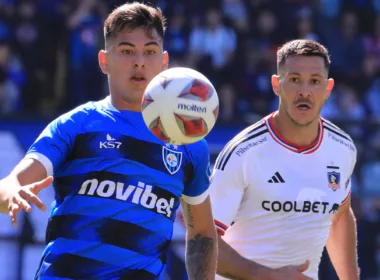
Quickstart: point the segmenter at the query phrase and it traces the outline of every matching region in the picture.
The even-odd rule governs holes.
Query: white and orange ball
[[[142,101],[142,113],[144,121],[152,133],[161,140],[167,143],[178,145],[190,144],[199,141],[207,135],[215,125],[218,116],[219,108],[219,101],[217,93],[213,85],[204,75],[199,72],[189,68],[175,67],[162,72],[152,79],[145,91]]]

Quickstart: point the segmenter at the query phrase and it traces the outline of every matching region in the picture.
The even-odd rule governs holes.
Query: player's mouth
[[[145,84],[147,80],[146,79],[144,75],[140,74],[136,74],[132,75],[130,79],[134,84],[139,85]]]
[[[302,111],[307,111],[311,109],[311,108],[310,104],[306,103],[301,103],[297,104],[297,109],[301,110]]]

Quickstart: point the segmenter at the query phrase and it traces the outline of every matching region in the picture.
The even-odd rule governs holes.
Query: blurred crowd
[[[170,52],[170,64],[196,68],[210,78],[217,88],[221,102],[220,123],[251,122],[277,108],[278,100],[272,92],[270,77],[276,70],[276,49],[287,40],[298,38],[310,38],[321,42],[327,46],[331,54],[332,64],[330,74],[336,81],[335,88],[323,111],[324,116],[339,122],[348,120],[355,122],[366,120],[366,125],[352,125],[346,130],[355,138],[366,139],[364,146],[373,148],[365,157],[380,157],[380,133],[371,126],[380,122],[380,0],[195,0],[189,1],[167,0],[152,0],[151,4],[160,6],[169,20],[164,47]],[[108,91],[105,77],[100,71],[97,60],[97,52],[103,47],[102,24],[108,12],[126,0],[0,0],[0,113],[1,117],[30,116],[53,117],[86,101],[102,98]]]
[[[205,74],[214,84],[217,89],[221,104],[219,125],[230,125],[251,123],[277,108],[278,100],[273,94],[270,82],[271,75],[276,72],[276,49],[286,41],[298,38],[304,38],[316,40],[326,45],[330,52],[332,63],[330,74],[336,81],[336,86],[322,113],[325,117],[334,121],[353,137],[359,150],[358,165],[353,179],[354,193],[361,198],[353,201],[363,235],[359,235],[359,241],[365,253],[361,254],[368,276],[378,275],[376,259],[380,260],[379,245],[380,200],[373,194],[380,194],[380,0],[181,0],[152,0],[148,2],[160,7],[169,20],[164,46],[170,55],[170,65],[193,67]],[[114,7],[126,2],[119,0],[0,0],[0,118],[52,118],[82,103],[103,98],[107,93],[106,77],[100,71],[97,60],[97,53],[103,46],[102,24],[105,18]]]
[[[161,7],[168,19],[168,29],[165,40],[165,48],[170,52],[171,66],[179,65],[193,67],[201,71],[212,80],[219,92],[222,107],[220,120],[226,122],[249,121],[257,115],[264,115],[278,106],[272,91],[269,78],[276,70],[275,52],[278,46],[293,38],[307,38],[319,41],[327,46],[331,54],[332,64],[330,74],[337,82],[334,94],[324,110],[324,115],[331,119],[368,120],[380,121],[380,0],[374,0],[196,0],[188,1],[166,0],[149,1]],[[102,24],[108,13],[116,6],[125,2],[120,0],[0,0],[0,114],[9,116],[24,114],[52,116],[84,102],[101,98],[107,91],[104,75],[100,72],[97,61],[97,51],[103,47]],[[360,128],[350,131],[357,136],[366,135]]]

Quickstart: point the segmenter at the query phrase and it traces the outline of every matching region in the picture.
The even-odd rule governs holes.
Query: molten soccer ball
[[[153,134],[161,140],[165,142],[177,145],[188,144],[193,143],[205,137],[211,130],[215,124],[218,115],[219,105],[218,97],[214,87],[210,81],[202,74],[192,69],[188,68],[176,67],[164,71],[157,75],[148,85],[145,91],[142,101],[142,112],[143,118],[147,126]]]

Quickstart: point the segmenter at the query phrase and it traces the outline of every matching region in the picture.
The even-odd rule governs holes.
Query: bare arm
[[[205,201],[197,205],[191,205],[182,200],[181,202],[183,214],[187,229],[187,234],[186,239],[187,243],[186,254],[186,266],[188,274],[190,280],[204,280],[215,279],[217,254],[217,237],[212,215],[209,196]]]
[[[20,161],[20,162],[14,169],[6,179],[17,183],[21,186],[27,185],[41,180],[47,177],[47,173],[45,167],[37,160],[29,158],[27,158]]]
[[[355,218],[350,205],[350,201],[348,201],[341,206],[333,221],[327,243],[326,247],[330,258],[340,280],[355,280],[359,279],[359,271],[357,259],[357,245],[356,222]]]
[[[262,280],[269,279],[270,272],[269,268],[247,259],[243,257],[221,238],[220,234],[218,234],[218,244],[219,248],[217,272],[220,275],[226,278],[239,280],[258,279]]]
[[[45,167],[38,161],[34,159],[23,159],[7,177],[0,181],[0,213],[10,214],[9,215],[14,226],[17,226],[17,222],[16,215],[23,209],[28,212],[32,211],[29,203],[32,203],[42,210],[46,209],[45,205],[42,202],[37,196],[40,191],[51,184],[54,178],[50,177],[47,177],[47,173]]]
[[[281,280],[285,279],[294,280],[311,280],[313,279],[301,273],[308,269],[310,263],[306,260],[303,264],[285,266],[274,269],[261,265],[253,261],[244,258],[240,255],[219,236],[219,245],[218,264],[217,273],[226,278],[238,280]]]

